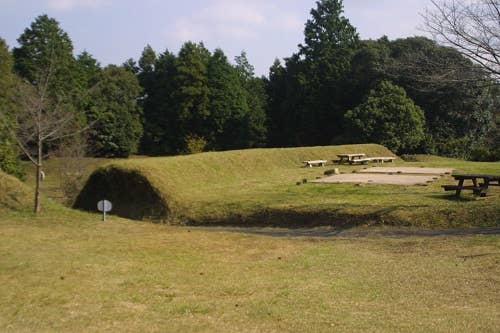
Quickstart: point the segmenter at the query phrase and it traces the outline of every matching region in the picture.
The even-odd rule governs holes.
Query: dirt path
[[[437,168],[415,167],[367,167],[355,173],[334,175],[320,179],[309,181],[313,183],[366,183],[379,184],[402,185],[427,185],[445,174],[450,174],[455,169],[449,168]]]
[[[330,238],[338,237],[339,238],[355,238],[372,236],[376,235],[381,236],[395,237],[418,236],[441,236],[445,235],[454,236],[481,235],[500,235],[500,227],[483,228],[437,229],[411,229],[407,228],[369,229],[362,228],[344,229],[324,228],[302,229],[264,228],[208,227],[197,227],[194,229],[218,232],[232,232],[239,233],[263,235],[275,237],[307,237]]]

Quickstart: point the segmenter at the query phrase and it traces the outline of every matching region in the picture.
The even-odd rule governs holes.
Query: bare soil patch
[[[359,184],[362,183],[367,184],[371,183],[376,184],[403,185],[426,185],[434,180],[435,177],[431,175],[409,175],[399,174],[395,175],[385,174],[352,173],[353,174],[343,174],[331,176],[322,179],[312,180],[313,183],[355,183]]]
[[[452,168],[440,168],[418,167],[372,167],[368,168],[359,171],[365,173],[381,173],[388,174],[392,173],[405,174],[430,174],[434,175],[447,174],[451,174],[454,169]]]

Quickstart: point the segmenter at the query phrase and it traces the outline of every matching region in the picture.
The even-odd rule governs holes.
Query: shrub
[[[500,161],[500,148],[498,148],[494,150],[490,150],[485,147],[478,147],[480,148],[473,149],[470,154],[470,158],[468,158],[472,161],[487,162],[493,162]]]
[[[204,151],[207,145],[207,140],[203,137],[191,134],[185,138],[185,153],[187,154],[191,154],[200,153]]]
[[[364,102],[360,105],[346,113],[345,118],[347,126],[351,133],[355,133],[359,137],[361,142],[372,142],[381,144],[385,146],[396,153],[411,152],[417,148],[424,138],[424,128],[425,120],[423,111],[407,96],[405,90],[387,81],[382,81],[376,89],[370,91]]]

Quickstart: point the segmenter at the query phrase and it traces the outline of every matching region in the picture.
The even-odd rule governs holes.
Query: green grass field
[[[97,171],[77,202],[77,207],[93,210],[99,197],[106,197],[115,203],[116,213],[122,216],[139,219],[151,217],[175,223],[202,224],[283,226],[326,225],[342,227],[357,225],[393,225],[437,228],[498,225],[500,218],[500,187],[492,187],[487,198],[477,198],[465,191],[460,200],[455,200],[452,193],[443,191],[440,185],[457,183],[451,176],[446,176],[427,186],[414,186],[335,184],[295,184],[305,179],[311,180],[322,176],[324,171],[335,166],[320,168],[302,168],[301,161],[309,159],[332,159],[340,152],[364,152],[370,156],[392,156],[391,152],[379,145],[342,146],[278,149],[260,149],[160,158],[134,159],[114,162]],[[419,156],[415,162],[405,162],[399,159],[394,165],[409,166],[452,167],[458,172],[499,173],[500,163],[479,163],[437,157]],[[340,166],[341,172],[352,172],[362,166]]]

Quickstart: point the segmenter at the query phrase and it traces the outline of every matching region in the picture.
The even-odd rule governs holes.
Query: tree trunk
[[[34,213],[38,215],[41,211],[41,200],[40,196],[41,190],[41,183],[42,161],[42,142],[41,137],[39,134],[37,143],[38,147],[37,161],[36,168],[36,175],[35,194],[35,198]]]

